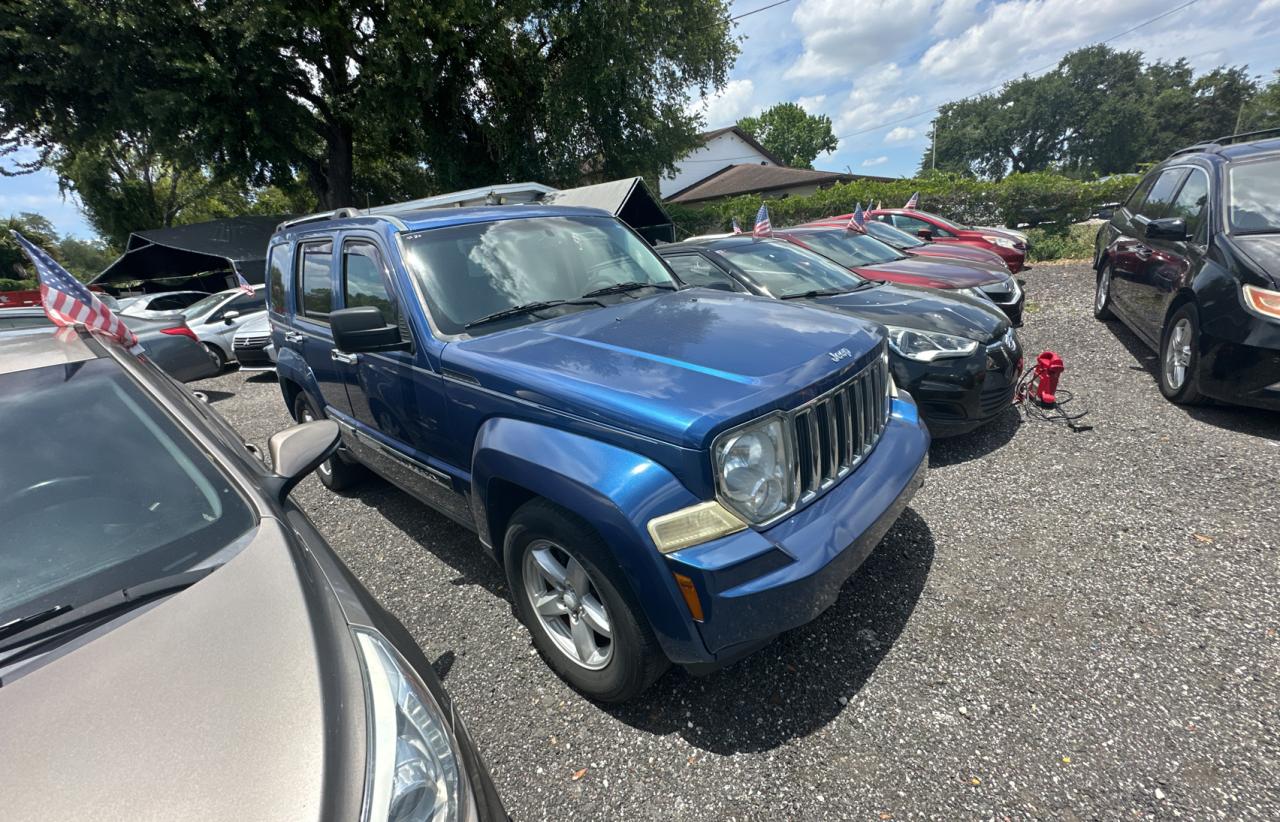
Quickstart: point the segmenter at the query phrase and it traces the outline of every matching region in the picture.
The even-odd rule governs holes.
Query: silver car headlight
[[[457,743],[441,708],[425,684],[386,639],[372,630],[358,629],[354,631],[364,670],[368,721],[368,751],[363,818],[366,822],[451,822],[475,819],[476,813]]]
[[[750,523],[765,523],[788,510],[795,503],[794,460],[790,444],[780,415],[755,421],[717,436],[712,449],[714,466],[721,503]]]
[[[889,345],[896,353],[913,360],[928,362],[943,358],[968,356],[977,350],[979,343],[968,338],[936,332],[893,326],[886,326]]]

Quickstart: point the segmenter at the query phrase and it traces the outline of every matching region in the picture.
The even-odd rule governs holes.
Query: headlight
[[[988,296],[995,295],[1012,301],[1016,301],[1020,295],[1020,288],[1014,278],[1010,277],[1001,282],[981,287],[981,291]]]
[[[929,362],[942,358],[968,356],[977,350],[979,342],[959,336],[886,325],[890,347],[899,354],[910,359],[925,362]]]
[[[991,297],[982,288],[969,288],[965,289],[959,289],[958,292],[980,300],[991,301]]]
[[[749,522],[763,523],[788,510],[794,502],[793,467],[794,460],[781,418],[775,417],[757,421],[720,435],[713,445],[713,462],[722,503]]]
[[[1006,237],[991,235],[984,235],[983,239],[988,242],[1004,248],[1014,249],[1016,245],[1014,241]]]
[[[1246,305],[1255,312],[1270,319],[1280,319],[1280,292],[1265,289],[1250,285],[1242,285],[1242,291]]]
[[[368,727],[368,751],[363,819],[367,822],[450,822],[473,819],[476,814],[456,742],[441,708],[423,682],[384,637],[370,630],[354,631],[365,674]]]

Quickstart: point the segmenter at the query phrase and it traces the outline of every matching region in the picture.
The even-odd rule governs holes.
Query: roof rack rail
[[[363,216],[363,211],[352,207],[342,207],[334,210],[314,213],[283,221],[276,227],[276,232],[295,226],[311,222],[333,219],[342,219]]]
[[[1168,157],[1173,157],[1191,153],[1195,153],[1219,148],[1221,146],[1215,141],[1205,141],[1181,148],[1172,152]]]
[[[1242,142],[1248,142],[1269,135],[1280,135],[1280,127],[1270,128],[1234,134],[1217,138],[1212,142],[1222,145],[1229,145]]]

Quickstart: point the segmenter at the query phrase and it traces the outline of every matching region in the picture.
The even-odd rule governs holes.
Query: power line
[[[760,7],[738,15],[729,17],[727,22],[732,22],[794,1],[792,0],[778,0],[778,2],[774,2],[768,5]]]
[[[936,111],[943,106],[986,94],[1000,88],[1017,77],[1004,80],[984,89],[959,98],[941,103],[929,108],[920,110],[888,122],[859,130],[836,138],[840,141],[902,123]],[[1104,45],[1189,7],[1201,0],[1189,0],[1183,4],[1140,23],[1124,31],[1103,40],[1081,46],[1074,50],[1094,45]],[[1057,61],[1022,74],[1034,75],[1050,69],[1059,64],[1061,57]]]

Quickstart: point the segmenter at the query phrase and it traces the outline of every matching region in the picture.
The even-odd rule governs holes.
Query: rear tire
[[[1158,379],[1161,392],[1169,400],[1179,404],[1190,405],[1199,404],[1205,399],[1198,389],[1199,363],[1199,333],[1198,310],[1194,303],[1188,302],[1180,307],[1169,319],[1163,330],[1160,349]]]
[[[317,468],[316,473],[325,487],[333,491],[341,491],[360,483],[367,475],[367,470],[360,464],[351,462],[343,458],[340,453],[336,453]],[[325,418],[316,411],[304,393],[300,393],[295,400],[294,418],[300,422],[308,422]]]
[[[1094,311],[1095,318],[1102,321],[1110,320],[1115,317],[1111,309],[1111,302],[1110,289],[1113,271],[1111,262],[1107,261],[1098,272],[1095,290]]]
[[[202,344],[208,352],[216,361],[216,366],[219,373],[225,370],[227,363],[227,358],[224,352],[215,344],[204,342]]]
[[[670,666],[637,604],[626,592],[624,577],[603,540],[584,520],[544,500],[536,499],[521,506],[512,517],[505,536],[505,566],[516,614],[529,629],[535,646],[552,669],[575,689],[591,698],[604,702],[624,702],[643,692]]]

